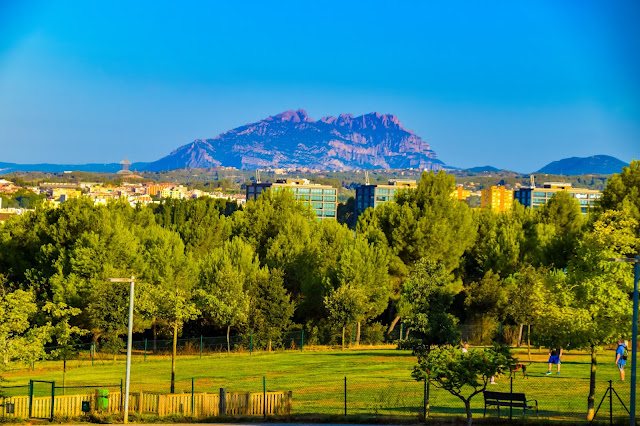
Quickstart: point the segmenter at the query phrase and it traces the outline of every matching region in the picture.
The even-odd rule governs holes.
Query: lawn
[[[222,386],[229,391],[246,391],[261,392],[265,376],[267,390],[277,391],[292,390],[294,397],[293,414],[344,414],[346,377],[348,414],[388,415],[417,417],[423,408],[424,384],[413,381],[410,374],[415,359],[409,352],[396,350],[390,347],[339,350],[313,350],[264,353],[205,354],[202,358],[198,356],[182,356],[177,360],[176,392],[191,392],[192,377],[196,392],[218,392]],[[523,380],[520,370],[513,381],[513,392],[525,392],[527,398],[537,399],[540,409],[540,417],[558,419],[581,419],[585,418],[590,372],[589,356],[582,352],[565,352],[560,376],[547,376],[547,352],[535,349],[533,353],[532,363],[527,370],[529,377]],[[86,359],[67,362],[66,386],[97,386],[117,390],[125,372],[124,358],[94,361],[94,365]],[[166,356],[136,356],[132,365],[131,392],[169,392],[170,358]],[[35,371],[26,370],[14,371],[5,374],[5,385],[27,385],[30,379],[52,381],[58,386],[62,383],[62,362],[49,361],[36,364]],[[620,382],[614,360],[613,350],[599,353],[596,405],[600,401],[611,379],[627,407],[629,400],[629,386]],[[444,391],[430,387],[430,415],[463,415],[463,403]],[[510,382],[508,377],[499,377],[496,385],[490,385],[491,390],[509,391]],[[475,417],[482,417],[483,395],[477,395],[472,404]],[[25,395],[27,387],[5,389],[4,394]],[[83,393],[93,390],[82,388],[65,389],[66,394]],[[605,419],[608,415],[608,399],[601,409],[598,418]],[[618,402],[614,400],[614,416],[626,414]],[[516,350],[516,356],[523,361],[527,360],[526,350]],[[35,392],[45,395],[48,391],[46,385],[38,385]]]

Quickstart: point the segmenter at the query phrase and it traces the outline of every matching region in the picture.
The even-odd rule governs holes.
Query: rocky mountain
[[[622,168],[630,165],[614,157],[603,155],[597,155],[589,157],[582,158],[580,157],[573,157],[551,162],[536,172],[538,173],[564,175],[599,174],[610,174],[622,172]]]
[[[187,168],[226,166],[242,169],[303,167],[313,169],[331,170],[416,168],[421,169],[440,169],[443,165],[429,145],[413,132],[404,128],[395,115],[372,113],[356,117],[350,114],[342,114],[337,117],[327,116],[315,121],[303,110],[289,111],[223,133],[211,139],[199,139],[180,147],[167,156],[148,165],[146,169],[153,171]]]

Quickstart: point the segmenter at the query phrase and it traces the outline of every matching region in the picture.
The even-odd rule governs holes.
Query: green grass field
[[[424,384],[411,380],[410,371],[416,360],[409,352],[384,347],[342,350],[307,350],[303,352],[291,351],[272,353],[205,354],[201,359],[197,356],[183,356],[178,358],[176,373],[176,392],[190,392],[192,377],[196,392],[218,392],[222,386],[229,391],[246,391],[261,392],[264,375],[267,390],[277,391],[292,390],[294,397],[293,414],[343,414],[345,378],[347,376],[347,408],[349,414],[408,416],[417,418],[422,410]],[[526,380],[519,371],[513,382],[513,392],[524,392],[528,398],[538,400],[541,418],[582,420],[585,416],[589,381],[589,357],[583,353],[567,352],[563,357],[561,375],[544,376],[547,369],[547,352],[535,349]],[[118,360],[98,361],[92,366],[90,361],[68,361],[66,385],[116,386],[109,389],[119,390],[119,385],[125,374],[125,361],[120,356]],[[136,356],[132,365],[131,390],[168,393],[170,386],[170,358],[166,356],[148,356],[144,363],[141,356]],[[608,380],[613,380],[614,387],[628,407],[629,397],[628,383],[620,383],[612,349],[599,354],[596,403],[599,403],[608,385]],[[5,386],[29,384],[29,379],[55,381],[57,386],[62,385],[62,362],[47,361],[37,364],[35,371],[26,370],[14,371],[5,374]],[[430,387],[430,412],[432,416],[462,415],[464,411],[461,401],[441,390]],[[497,385],[490,385],[491,390],[509,391],[509,377],[499,377]],[[473,399],[474,416],[481,417],[483,408],[482,394]],[[26,395],[26,387],[4,389],[5,394]],[[608,399],[597,416],[603,420],[608,417]],[[627,414],[615,399],[614,412],[618,417]],[[36,392],[45,396],[49,391],[45,385],[37,385]],[[77,394],[92,391],[85,389],[66,389],[67,394]],[[527,360],[526,350],[516,350],[516,356],[523,361]]]

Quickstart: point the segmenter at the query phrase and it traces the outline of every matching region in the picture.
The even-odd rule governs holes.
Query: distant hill
[[[67,165],[53,164],[44,163],[40,164],[21,164],[0,162],[0,173],[8,173],[16,171],[22,171],[26,172],[33,171],[38,171],[48,173],[59,173],[67,171],[97,172],[110,173],[116,173],[122,169],[122,165],[118,163]],[[130,164],[130,170],[142,170],[146,168],[149,163],[144,163],[140,162]]]
[[[341,114],[337,117],[329,116],[314,120],[303,110],[288,111],[225,132],[211,139],[199,139],[178,148],[166,157],[149,164],[146,170],[157,171],[184,168],[197,168],[223,166],[241,169],[255,169],[267,167],[282,168],[303,168],[340,171],[359,169],[398,169],[407,168],[440,170],[443,165],[429,145],[413,132],[404,128],[396,116],[389,114],[372,113],[356,117],[350,114]]]
[[[474,167],[467,169],[466,170],[470,172],[477,173],[489,172],[492,173],[498,172],[501,170],[492,166],[480,166],[478,167]]]
[[[628,164],[614,157],[603,155],[597,155],[583,158],[579,157],[573,157],[551,162],[536,172],[537,173],[565,175],[600,174],[607,174],[620,173],[623,167],[629,166]]]

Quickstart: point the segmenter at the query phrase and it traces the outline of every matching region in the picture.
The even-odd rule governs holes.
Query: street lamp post
[[[609,259],[610,261],[621,262],[634,263],[634,281],[633,304],[632,343],[631,359],[630,402],[630,425],[635,426],[636,398],[636,377],[637,355],[637,344],[638,322],[639,289],[640,263],[640,255],[636,255],[635,258],[615,258]]]
[[[129,278],[109,278],[108,282],[126,282],[130,283],[130,292],[129,309],[128,328],[127,347],[126,370],[125,385],[124,408],[124,424],[128,423],[129,400],[130,382],[131,357],[132,351],[132,334],[133,322],[134,300],[134,287],[135,279],[133,275]]]

